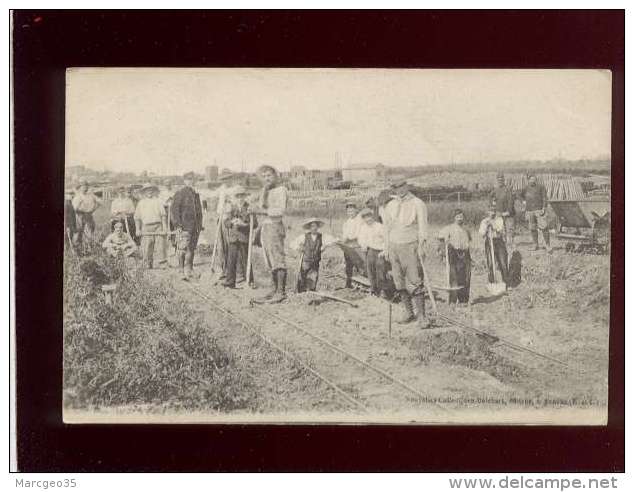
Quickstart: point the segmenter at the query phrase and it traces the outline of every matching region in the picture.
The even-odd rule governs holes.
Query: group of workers
[[[426,204],[413,194],[410,184],[403,180],[363,206],[350,202],[345,205],[347,218],[343,224],[340,239],[322,232],[323,220],[313,217],[302,223],[305,232],[292,240],[289,247],[297,253],[299,263],[296,291],[317,290],[322,254],[326,248],[336,245],[342,249],[345,263],[346,288],[352,288],[355,269],[367,277],[373,295],[400,299],[404,312],[398,322],[405,323],[416,321],[422,329],[430,326],[430,318],[426,314],[424,291],[424,266],[430,241]],[[248,263],[254,246],[260,247],[271,281],[271,288],[267,293],[252,300],[256,303],[279,303],[286,299],[287,279],[286,224],[288,192],[274,166],[264,165],[257,170],[263,186],[257,200],[250,200],[247,190],[239,185],[217,191],[215,250],[221,260],[223,287],[234,289],[239,281],[253,282],[253,272]],[[203,225],[201,197],[193,187],[194,173],[188,173],[183,176],[185,185],[173,194],[160,197],[156,185],[143,188],[143,197],[136,205],[127,190],[121,190],[121,196],[112,202],[113,230],[102,245],[112,255],[131,255],[136,253],[139,236],[145,266],[151,269],[155,243],[160,239],[163,249],[169,236],[177,252],[183,280],[199,277],[193,270],[194,254]],[[481,221],[478,232],[484,239],[486,260],[490,283],[495,277],[496,266],[503,282],[508,280],[508,247],[512,248],[515,231],[515,195],[499,172],[495,189],[491,192],[488,213]],[[448,283],[456,288],[450,291],[450,302],[468,305],[470,293],[472,236],[464,224],[464,212],[457,208],[452,215],[452,223],[442,228],[437,235],[439,253],[446,258]],[[546,216],[546,191],[531,175],[528,186],[520,195],[525,204],[528,223],[535,249],[539,249],[538,231],[542,231],[547,250],[551,251]],[[87,185],[83,182],[72,202],[75,220],[75,241],[80,240],[85,228],[94,231],[93,213],[100,201],[88,192]]]

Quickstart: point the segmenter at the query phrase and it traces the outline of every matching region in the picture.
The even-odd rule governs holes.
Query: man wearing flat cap
[[[383,211],[383,221],[386,227],[388,248],[387,260],[391,263],[393,280],[401,298],[404,309],[404,316],[397,321],[402,324],[414,321],[418,318],[420,328],[428,328],[430,324],[425,312],[421,258],[424,258],[428,231],[427,210],[423,201],[413,195],[407,182],[404,181],[396,184],[393,188],[394,195],[392,200],[386,205]],[[416,307],[416,316],[412,302]]]
[[[203,229],[202,214],[202,207],[200,197],[193,187],[195,176],[193,172],[189,172],[183,175],[184,182],[184,186],[175,193],[171,209],[171,219],[173,224],[176,229],[179,267],[182,273],[182,279],[187,280],[199,276],[193,272],[193,263],[195,251],[200,233]]]

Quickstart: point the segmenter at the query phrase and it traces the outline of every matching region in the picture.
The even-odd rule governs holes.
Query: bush
[[[122,261],[99,254],[88,259],[65,257],[64,300],[64,372],[65,406],[77,408],[128,405],[160,404],[165,408],[227,411],[250,407],[254,397],[254,383],[236,366],[234,357],[220,348],[202,320],[170,290],[153,285],[143,278],[143,270],[127,270]],[[112,282],[119,283],[111,304],[106,304],[100,285]]]

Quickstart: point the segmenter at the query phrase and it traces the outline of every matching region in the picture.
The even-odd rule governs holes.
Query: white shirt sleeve
[[[428,232],[428,223],[427,208],[423,201],[417,198],[416,203],[416,212],[418,224],[419,234],[419,240],[427,240]]]

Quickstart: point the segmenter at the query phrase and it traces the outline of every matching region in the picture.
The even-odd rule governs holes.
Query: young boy
[[[480,235],[484,238],[485,244],[485,253],[488,271],[488,276],[489,282],[494,282],[494,265],[491,259],[491,241],[493,245],[493,254],[495,258],[495,262],[501,274],[503,283],[507,283],[508,279],[508,254],[504,238],[505,236],[505,228],[503,218],[497,215],[495,201],[492,201],[489,208],[488,215],[482,220],[479,230]]]
[[[102,245],[102,246],[107,252],[109,254],[114,257],[121,255],[126,257],[131,256],[137,251],[137,246],[129,234],[124,231],[124,226],[122,221],[114,222],[114,231],[107,236]]]
[[[453,287],[462,286],[461,290],[449,292],[449,303],[453,304],[457,302],[461,304],[468,304],[470,293],[471,263],[470,251],[471,239],[471,234],[464,226],[464,212],[460,209],[456,209],[453,214],[454,222],[440,230],[438,235],[439,243],[439,251],[443,256],[446,250],[447,256],[446,260],[449,264],[449,285]]]
[[[248,247],[250,223],[249,222],[249,206],[245,199],[248,195],[244,187],[239,185],[232,189],[232,194],[229,201],[225,206],[223,217],[226,233],[227,251],[226,275],[223,287],[234,289],[236,288],[236,278],[239,264],[241,264],[243,272],[247,271]],[[250,273],[249,284],[253,284],[253,271]],[[257,226],[254,215],[254,228]]]
[[[361,264],[358,255],[353,254],[347,248],[359,251],[358,235],[359,229],[363,222],[359,216],[359,211],[356,204],[352,202],[347,202],[345,207],[347,218],[342,227],[342,243],[346,248],[343,249],[344,253],[346,281],[346,288],[352,288],[352,274],[355,267],[359,270],[363,270],[365,265]]]
[[[153,268],[155,244],[158,242],[159,250],[162,250],[162,245],[165,237],[158,234],[167,230],[167,219],[165,210],[161,202],[158,197],[158,188],[152,184],[143,189],[144,198],[140,200],[136,208],[134,218],[135,218],[137,234],[141,235],[141,245],[145,266],[150,269]],[[145,233],[150,233],[147,235],[142,235]],[[165,257],[161,260],[165,261]]]
[[[301,263],[297,288],[297,292],[303,292],[309,290],[315,292],[319,276],[319,270],[322,253],[327,247],[335,243],[336,239],[330,235],[321,233],[320,229],[325,224],[322,220],[315,218],[310,218],[302,226],[307,232],[303,235],[298,236],[291,244],[292,248],[297,251],[301,251]]]
[[[387,279],[387,273],[389,270],[389,265],[385,259],[387,245],[386,240],[385,228],[383,224],[376,221],[374,211],[369,208],[364,208],[359,215],[364,222],[359,229],[358,237],[358,241],[361,248],[366,251],[366,272],[371,285],[371,291],[373,295],[378,296],[383,292],[388,298],[391,294]]]

